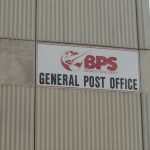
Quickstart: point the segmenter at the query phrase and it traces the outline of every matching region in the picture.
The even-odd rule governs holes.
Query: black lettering
[[[51,74],[51,85],[56,85],[57,84],[56,81],[56,74]]]
[[[127,79],[125,77],[125,89],[129,88],[128,87],[127,83]]]
[[[101,77],[102,81],[102,88],[104,88],[104,83],[105,77]]]
[[[63,85],[68,85],[68,79],[67,81],[68,77],[66,74],[63,74]]]
[[[69,84],[70,85],[74,86],[74,84],[73,75],[70,75]]]
[[[49,79],[50,81],[49,75],[51,74],[47,73],[46,74],[46,84],[50,84]]]
[[[84,87],[86,87],[86,83],[88,82],[88,76],[84,76]]]
[[[94,79],[91,75],[90,78],[89,83],[90,87],[94,87]]]
[[[128,79],[128,89],[132,90],[132,84],[131,86],[132,82],[132,79]]]
[[[137,79],[133,79],[133,84],[134,90],[138,90],[137,85]]]
[[[120,88],[123,89],[124,82],[124,78],[120,78]]]
[[[58,79],[57,83],[58,85],[62,85],[61,80],[62,80],[61,77],[62,75],[61,74],[57,74],[57,81]]]
[[[77,78],[78,79],[76,74],[75,76],[75,86],[79,86],[78,82]]]
[[[100,77],[95,77],[95,82],[96,80],[95,87],[98,88],[100,87],[100,81],[99,83]]]
[[[40,73],[39,76],[39,82],[40,84],[44,84],[44,73]]]
[[[110,78],[110,86],[113,90],[115,87],[115,79],[114,78]]]
[[[120,83],[119,82],[119,78],[116,78],[116,88],[117,90]]]

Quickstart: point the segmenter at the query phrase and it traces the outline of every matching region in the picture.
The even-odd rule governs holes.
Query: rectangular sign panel
[[[68,87],[74,88],[95,89],[111,90],[132,91],[139,91],[139,71],[138,52],[136,51],[123,50],[111,49],[97,48],[89,47],[85,47],[66,45],[55,45],[42,43],[38,43],[37,46],[37,85],[47,86]]]

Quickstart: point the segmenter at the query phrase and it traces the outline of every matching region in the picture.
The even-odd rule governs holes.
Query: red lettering
[[[94,69],[95,67],[95,57],[91,55],[87,55],[84,61],[85,67],[87,69]]]
[[[117,58],[115,57],[111,57],[107,58],[103,56],[96,56],[88,55],[85,57],[84,64],[86,69],[102,69],[102,67],[108,65],[107,68],[109,71],[114,71],[116,70],[118,66],[116,62]]]
[[[117,59],[116,57],[109,57],[107,61],[107,62],[109,66],[107,66],[107,69],[110,71],[115,71],[116,70],[118,66],[115,62]]]
[[[107,65],[107,58],[103,56],[96,56],[96,69],[101,69],[101,67]]]

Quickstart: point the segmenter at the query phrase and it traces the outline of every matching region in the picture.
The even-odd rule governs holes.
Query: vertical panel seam
[[[37,91],[36,86],[36,55],[37,55],[36,51],[37,47],[36,43],[37,39],[37,13],[38,9],[37,11],[38,3],[38,2],[39,1],[35,0],[35,15],[34,13],[35,19],[35,27],[34,25],[35,29],[34,33],[35,31],[34,35],[35,34],[34,36],[36,37],[34,38],[35,40],[35,71],[34,69],[35,73],[35,80],[34,83],[35,81],[34,90],[34,126],[33,124],[34,128],[34,150],[36,150],[36,89]]]
[[[138,22],[139,24],[138,13],[138,4],[137,0],[135,0],[135,9],[136,13],[135,11],[136,17],[136,23],[137,27],[136,25],[137,31],[137,46],[139,53],[139,63],[140,61],[140,45],[139,41],[140,43],[139,30],[139,26]],[[141,111],[141,125],[142,139],[142,149],[144,150],[145,149],[144,144],[144,136],[143,121],[143,116],[142,101],[142,90],[140,93],[140,97]],[[141,70],[140,68],[141,68],[141,64],[140,62],[140,66],[139,67],[140,67],[139,69],[140,69],[140,83],[141,83]]]

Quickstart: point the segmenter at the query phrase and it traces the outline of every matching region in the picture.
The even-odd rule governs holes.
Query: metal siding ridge
[[[137,10],[138,16],[137,15],[138,19],[139,33],[140,38],[139,36],[140,42],[139,40],[140,44],[140,48],[143,49],[150,49],[150,41],[149,43],[150,35],[150,6],[149,2],[150,4],[149,0],[137,0],[137,6],[138,12]]]
[[[0,7],[0,38],[17,39],[34,40],[35,33],[35,0],[15,0],[11,1],[7,0],[1,0],[0,3],[1,4]]]
[[[0,149],[3,150],[33,150],[34,146],[33,142],[34,140],[33,133],[34,135],[34,125],[33,121],[34,116],[33,112],[34,106],[33,107],[34,95],[34,88],[29,87],[25,87],[9,85],[0,85],[0,115],[0,134]]]
[[[100,0],[102,1],[96,0],[81,0],[83,1],[75,0],[65,0],[60,2],[59,0],[51,0],[51,4],[49,0],[38,0],[38,28],[37,32],[38,36],[38,41],[62,42],[69,43],[84,44],[88,44],[106,46],[122,47],[131,48],[137,48],[136,12],[135,9],[135,0],[111,0],[113,1],[105,0]],[[50,8],[45,6],[50,5]]]
[[[141,125],[140,102],[140,93],[111,92],[98,91],[80,90],[74,89],[52,88],[43,88],[37,87],[37,99],[36,132],[36,144],[37,150],[46,150],[50,149],[63,150],[63,149],[68,150],[97,150],[101,149],[132,150],[137,150],[137,148],[140,150],[142,142],[141,141]]]
[[[144,139],[144,146],[145,150],[149,150],[150,148],[150,141],[149,143],[150,139],[150,127],[149,129],[150,125],[150,108],[149,110],[150,102],[150,94],[148,93],[143,93],[142,96],[143,110],[142,108],[143,112],[143,117],[142,115],[143,119],[143,125]]]

